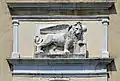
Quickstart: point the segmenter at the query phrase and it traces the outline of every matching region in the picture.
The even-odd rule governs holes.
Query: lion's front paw
[[[69,50],[65,49],[64,52],[65,54],[69,54],[71,52]]]

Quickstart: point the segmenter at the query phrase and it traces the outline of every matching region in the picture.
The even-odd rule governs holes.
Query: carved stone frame
[[[108,50],[107,46],[108,48],[108,42],[107,37],[108,39],[107,31],[109,23],[109,16],[12,16],[13,20],[13,30],[15,26],[16,27],[16,24],[14,27],[15,22],[14,24],[14,20],[21,21],[57,21],[62,20],[60,21],[64,20],[62,21],[72,20],[70,21],[74,20],[87,21],[92,21],[90,20],[95,21],[101,21],[102,25],[103,23],[104,31],[105,36],[104,34],[103,44],[103,48],[100,49],[102,49],[101,53],[101,57],[105,58],[103,57],[109,58],[109,54]],[[12,58],[19,58],[20,56],[19,52],[14,54],[14,49],[13,51]],[[18,45],[13,45],[16,46],[17,49],[19,49],[19,46],[17,42],[16,44]],[[14,38],[14,41],[18,41],[18,39]],[[18,26],[17,27],[19,27],[19,23]],[[18,31],[18,30],[19,29],[15,30]],[[14,48],[16,47],[12,47]]]

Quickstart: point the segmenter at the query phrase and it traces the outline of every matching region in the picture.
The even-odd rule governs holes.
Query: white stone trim
[[[11,73],[16,74],[103,74],[107,73],[107,69],[103,69],[99,70],[13,70],[13,72]]]
[[[104,28],[104,34],[103,43],[102,54],[102,58],[109,58],[108,45],[108,31],[109,19],[107,18],[103,19],[102,20],[102,24]]]
[[[100,20],[105,19],[109,17],[108,15],[100,16],[54,16],[44,15],[40,15],[26,16],[17,16],[15,15],[11,17],[14,19],[16,19],[20,21],[48,21],[46,20],[51,21],[57,20],[55,21],[64,20],[73,20],[86,21],[102,21]]]
[[[19,50],[19,21],[17,20],[13,20],[13,24],[12,22],[13,26],[13,50],[11,58],[19,58],[20,57]]]

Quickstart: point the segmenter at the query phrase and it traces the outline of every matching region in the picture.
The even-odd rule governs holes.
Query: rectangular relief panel
[[[49,57],[64,57],[62,58],[69,57],[85,57],[85,58],[89,56],[90,57],[99,57],[101,53],[102,43],[104,35],[103,34],[103,29],[101,21],[77,21],[78,20],[71,21],[67,20],[65,21],[45,21],[40,22],[24,21],[20,21],[19,33],[19,37],[20,53],[21,57],[41,57],[41,54],[44,58],[46,54]],[[81,28],[80,24],[83,26]],[[79,23],[77,22],[81,22]]]

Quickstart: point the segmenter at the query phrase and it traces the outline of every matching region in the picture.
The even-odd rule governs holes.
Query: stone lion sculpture
[[[74,45],[73,44],[75,41],[79,46],[80,44],[80,46],[85,44],[85,42],[83,42],[83,33],[87,31],[87,28],[83,27],[81,23],[79,22],[78,22],[72,25],[67,28],[67,32],[63,33],[51,34],[46,34],[44,38],[41,38],[38,36],[35,37],[34,41],[37,47],[39,47],[39,51],[36,52],[41,53],[45,52],[41,49],[44,47],[46,47],[50,45],[50,44],[54,44],[56,47],[59,46],[63,46],[64,47],[63,50],[64,48],[63,52],[66,53],[70,53],[70,52],[69,48]],[[55,50],[55,48],[52,49]]]

